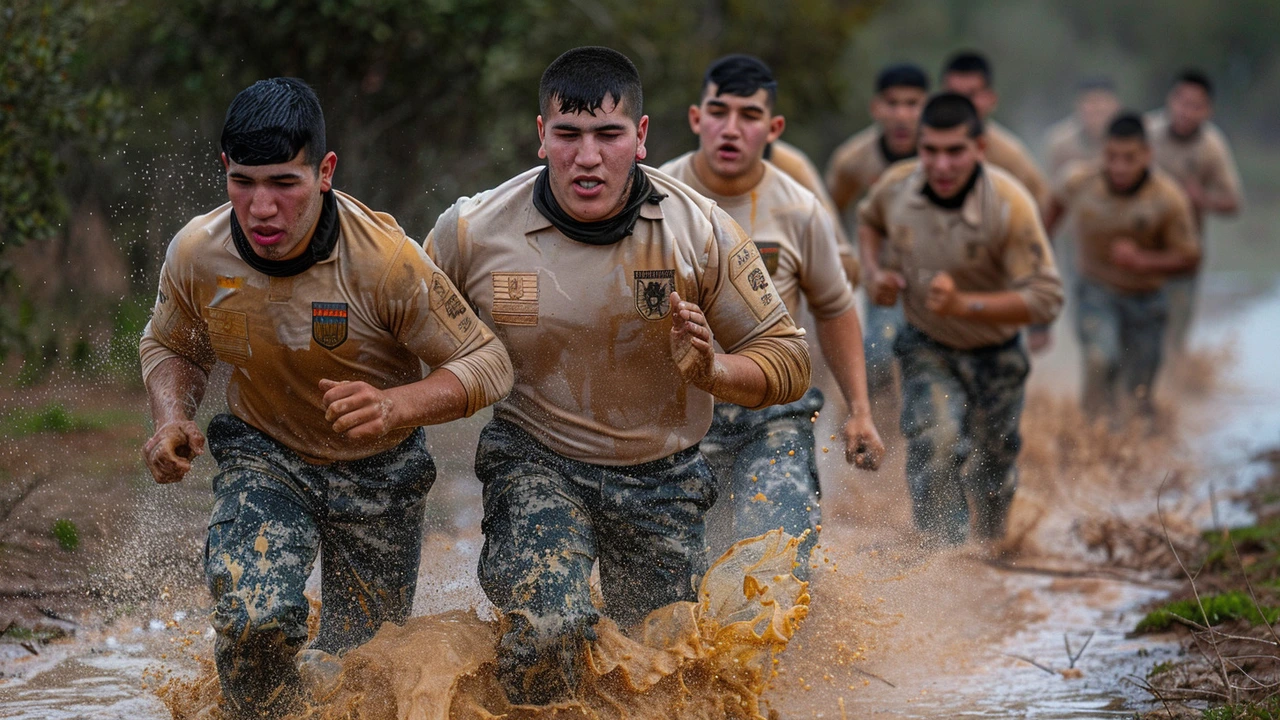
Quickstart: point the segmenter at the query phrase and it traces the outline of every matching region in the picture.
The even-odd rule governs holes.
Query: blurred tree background
[[[1070,111],[1073,84],[1084,74],[1111,74],[1130,105],[1142,109],[1158,104],[1174,71],[1188,64],[1203,66],[1220,84],[1219,120],[1239,147],[1279,142],[1272,101],[1280,94],[1280,47],[1271,41],[1271,29],[1280,26],[1280,2],[1251,0],[1222,4],[1196,0],[1169,0],[1156,12],[1143,0],[793,0],[557,0],[11,0],[0,16],[5,45],[0,63],[0,251],[16,270],[0,316],[24,324],[0,344],[20,351],[29,383],[63,360],[80,372],[113,368],[134,376],[137,334],[145,321],[164,247],[186,220],[225,201],[216,144],[225,108],[237,91],[260,77],[301,76],[316,88],[325,107],[330,145],[339,155],[338,186],[398,218],[411,235],[423,237],[439,211],[459,195],[480,191],[536,163],[536,85],[542,70],[559,52],[580,44],[605,44],[629,54],[641,70],[652,127],[649,157],[656,164],[692,146],[684,115],[709,60],[727,52],[750,51],[772,63],[780,77],[780,110],[789,117],[788,136],[822,166],[834,145],[866,124],[872,77],[880,64],[909,58],[934,73],[945,56],[959,47],[983,48],[995,62],[1001,118],[1038,148],[1042,128]],[[1259,186],[1245,166],[1251,196],[1277,188]]]

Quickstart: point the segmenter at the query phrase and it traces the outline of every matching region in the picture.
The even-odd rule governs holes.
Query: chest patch
[[[639,270],[633,271],[635,307],[642,318],[649,321],[656,321],[668,316],[670,312],[669,294],[674,291],[674,269],[669,270]]]
[[[756,242],[757,248],[768,272],[771,277],[776,275],[779,263],[780,251],[780,244],[775,242]]]
[[[313,340],[319,345],[327,349],[332,350],[343,344],[348,336],[348,304],[339,302],[312,302],[312,328]]]
[[[492,314],[495,324],[526,326],[536,326],[538,322],[539,303],[538,274],[534,272],[492,272],[492,281],[493,301]]]

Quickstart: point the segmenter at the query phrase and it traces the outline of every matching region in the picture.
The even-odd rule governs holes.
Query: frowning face
[[[596,222],[615,216],[625,205],[629,195],[632,166],[646,157],[645,140],[647,135],[648,117],[644,115],[637,124],[617,99],[606,97],[604,104],[594,112],[563,113],[559,111],[559,101],[553,97],[548,115],[537,117],[540,145],[539,156],[547,160],[551,190],[561,208],[578,222]]]

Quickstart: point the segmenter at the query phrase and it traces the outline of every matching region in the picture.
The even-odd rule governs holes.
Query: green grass
[[[54,521],[51,528],[51,533],[57,540],[62,549],[69,552],[77,549],[80,543],[78,528],[73,521],[66,519],[59,519]]]
[[[1259,703],[1249,703],[1216,707],[1205,710],[1202,717],[1206,720],[1280,720],[1280,699],[1272,698]]]
[[[1256,605],[1247,593],[1233,590],[1221,594],[1202,596],[1203,612],[1194,599],[1171,602],[1147,614],[1135,627],[1135,633],[1161,632],[1169,629],[1178,621],[1174,618],[1182,618],[1203,626],[1217,625],[1232,620],[1243,619],[1254,625],[1273,624],[1280,618],[1280,608]]]
[[[60,403],[49,403],[37,409],[17,408],[0,417],[0,435],[13,438],[45,432],[62,433],[103,429],[109,424],[105,420],[83,413],[77,413],[69,410]]]
[[[1254,561],[1247,568],[1251,579],[1258,583],[1262,583],[1280,578],[1280,515],[1260,525],[1236,528],[1225,531],[1206,531],[1202,536],[1210,548],[1205,558],[1205,568],[1220,571],[1238,570],[1239,563],[1235,557],[1237,550],[1242,557],[1251,556]]]

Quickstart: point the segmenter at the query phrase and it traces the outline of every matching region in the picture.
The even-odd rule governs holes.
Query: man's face
[[[980,117],[985,120],[994,110],[997,104],[997,95],[987,84],[985,77],[981,73],[949,72],[943,76],[943,90],[966,96],[975,106]]]
[[[1184,136],[1194,134],[1212,115],[1213,108],[1211,99],[1203,87],[1197,84],[1184,82],[1176,85],[1169,94],[1167,100],[1167,109],[1172,128],[1175,134]]]
[[[609,96],[594,114],[583,112],[568,114],[560,112],[558,98],[551,98],[549,115],[536,118],[541,145],[538,156],[548,160],[549,178],[553,194],[562,209],[578,222],[597,222],[614,216],[625,206],[630,188],[630,175],[633,165],[646,157],[645,142],[649,117],[643,116],[638,123],[631,118],[626,108]]]
[[[945,129],[939,129],[921,126],[918,154],[924,169],[927,182],[937,196],[945,199],[955,197],[968,182],[975,171],[977,164],[983,159],[986,139],[970,137],[967,126]]]
[[[255,254],[266,260],[290,259],[301,254],[304,248],[303,241],[308,238],[319,217],[323,202],[323,193],[331,189],[337,159],[333,152],[326,153],[317,170],[308,163],[305,149],[288,162],[266,165],[243,165],[230,160],[225,153],[220,156],[226,172],[228,198]]]
[[[1089,137],[1099,139],[1103,136],[1110,121],[1120,110],[1120,102],[1116,95],[1109,90],[1099,89],[1083,92],[1077,97],[1076,106],[1076,116],[1080,121]]]
[[[781,135],[786,123],[782,116],[772,114],[767,90],[761,89],[746,97],[727,94],[716,95],[718,87],[713,83],[708,86],[700,105],[689,107],[690,128],[700,137],[700,152],[711,170],[720,178],[731,179],[747,176],[760,166],[766,146]]]
[[[1108,138],[1104,145],[1104,167],[1108,182],[1113,189],[1122,192],[1132,189],[1149,168],[1151,160],[1151,152],[1147,143],[1138,138]]]
[[[922,89],[914,87],[890,87],[879,93],[873,98],[870,109],[872,117],[879,126],[891,150],[898,154],[907,154],[913,149],[917,139],[920,115],[928,94]]]

